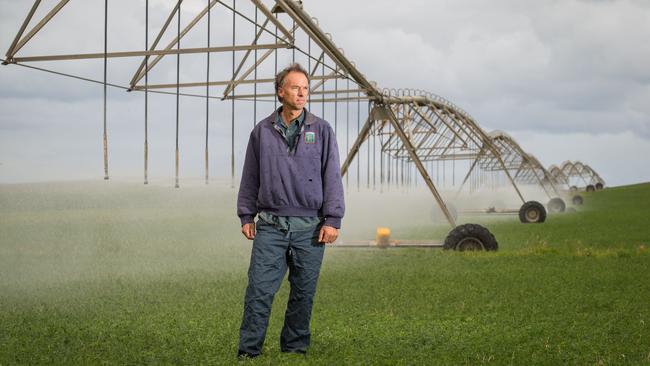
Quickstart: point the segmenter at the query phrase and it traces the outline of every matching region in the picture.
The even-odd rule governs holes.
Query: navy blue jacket
[[[329,123],[305,110],[305,119],[297,139],[295,149],[290,152],[286,141],[274,123],[276,112],[258,123],[250,134],[237,201],[237,212],[242,224],[251,223],[258,212],[266,211],[278,216],[317,216],[326,218],[325,225],[340,228],[345,209],[344,196],[336,137]]]

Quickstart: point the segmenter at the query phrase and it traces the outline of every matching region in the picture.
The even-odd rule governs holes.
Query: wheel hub
[[[540,214],[538,210],[533,208],[526,211],[526,219],[531,222],[536,222],[539,218]]]
[[[464,251],[468,250],[470,251],[479,250],[483,250],[484,248],[482,243],[479,239],[472,237],[466,237],[468,238],[464,238],[458,242],[457,246],[457,250]]]

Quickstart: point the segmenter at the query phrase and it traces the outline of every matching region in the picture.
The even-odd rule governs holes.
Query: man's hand
[[[339,233],[339,230],[333,227],[324,225],[321,228],[319,236],[319,242],[321,242],[327,244],[333,243],[338,237]]]
[[[242,226],[242,227],[241,231],[246,238],[250,240],[253,240],[255,236],[256,231],[255,228],[255,223],[247,223]]]

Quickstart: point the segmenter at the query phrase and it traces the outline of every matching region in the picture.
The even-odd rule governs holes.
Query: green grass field
[[[551,215],[543,225],[522,225],[514,216],[482,221],[498,237],[499,252],[448,253],[438,249],[372,249],[328,248],[315,303],[312,325],[312,347],[306,358],[279,353],[279,334],[289,287],[285,282],[275,301],[263,357],[245,363],[253,365],[300,364],[343,365],[579,365],[650,364],[650,183],[585,194],[585,206],[576,213]],[[27,364],[65,365],[90,364],[235,364],[250,243],[241,236],[235,212],[235,191],[221,186],[194,184],[179,189],[113,182],[0,185],[0,365]],[[389,224],[396,239],[441,239],[448,227],[430,224],[431,196],[393,194],[395,203],[376,194],[348,200],[348,213],[341,236],[345,239],[372,239],[375,226]]]

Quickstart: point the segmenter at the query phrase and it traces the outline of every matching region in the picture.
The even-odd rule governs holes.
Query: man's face
[[[302,110],[307,102],[309,91],[308,81],[305,75],[300,72],[291,72],[285,77],[283,85],[278,91],[278,95],[283,99],[283,105],[288,108],[295,110]]]

